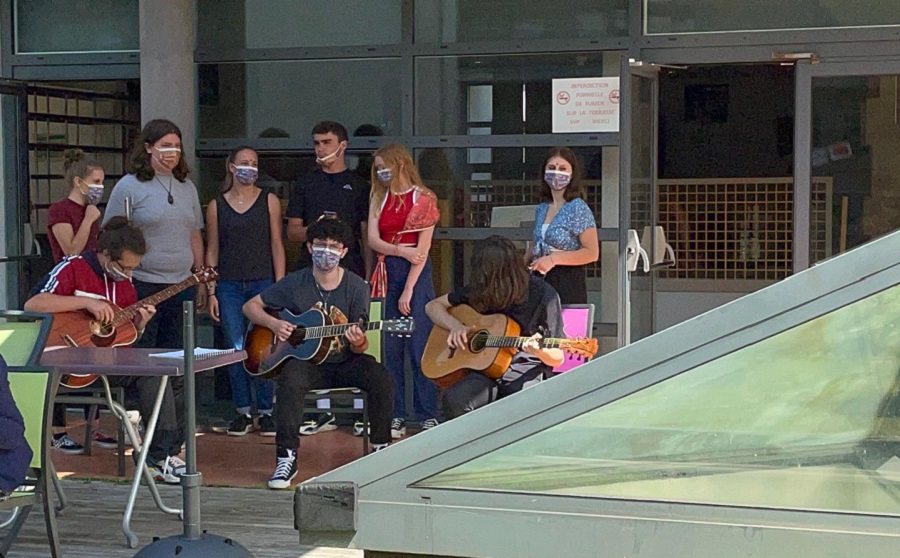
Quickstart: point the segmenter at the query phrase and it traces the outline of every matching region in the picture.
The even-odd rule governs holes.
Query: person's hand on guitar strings
[[[140,331],[142,331],[156,313],[156,309],[154,305],[144,305],[138,309],[138,312],[133,319],[135,327]]]
[[[114,318],[114,309],[107,301],[99,299],[92,299],[87,300],[85,309],[93,315],[95,319],[103,323],[111,323]]]
[[[447,340],[447,343],[450,348],[454,348],[465,351],[468,344],[468,334],[469,328],[461,323],[456,327],[450,329]]]
[[[533,356],[540,358],[542,353],[543,349],[540,342],[542,338],[541,333],[536,333],[525,341],[522,346],[523,351]]]
[[[296,328],[292,323],[274,318],[270,328],[275,334],[280,341],[287,341]]]
[[[352,346],[356,347],[360,347],[364,345],[366,341],[366,337],[365,334],[359,326],[355,325],[347,329],[344,334],[346,338]]]

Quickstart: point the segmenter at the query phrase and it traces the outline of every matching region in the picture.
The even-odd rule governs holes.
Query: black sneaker
[[[259,417],[258,425],[259,427],[259,436],[272,437],[276,436],[276,427],[274,419],[271,414],[264,414]]]
[[[244,436],[253,429],[253,418],[249,415],[239,413],[235,419],[229,426],[226,433],[230,436]]]
[[[396,418],[391,421],[391,436],[394,440],[398,440],[406,435],[406,419]]]
[[[429,430],[439,425],[439,421],[434,418],[429,418],[422,422],[421,427],[421,431]]]
[[[296,450],[292,450],[278,447],[276,457],[276,467],[272,477],[268,482],[269,489],[289,489],[292,481],[298,473],[296,455]]]
[[[317,418],[313,420],[305,421],[299,430],[299,435],[313,435],[322,432],[336,430],[337,428],[335,417],[332,413],[320,413]]]
[[[353,436],[359,437],[363,436],[364,430],[364,423],[361,421],[355,421],[353,425],[353,431],[352,429]],[[371,432],[369,428],[369,433]]]
[[[76,442],[64,432],[59,434],[54,434],[51,444],[52,448],[67,454],[74,455],[84,454],[85,450],[84,446]]]

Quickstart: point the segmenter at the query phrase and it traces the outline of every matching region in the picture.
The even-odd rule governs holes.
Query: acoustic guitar
[[[422,373],[442,388],[450,387],[472,371],[477,371],[492,379],[499,379],[509,367],[514,356],[529,338],[520,336],[520,327],[515,321],[502,314],[482,315],[468,305],[459,305],[449,309],[449,313],[469,328],[468,343],[465,350],[452,349],[446,344],[449,331],[435,324],[428,338],[422,362]],[[541,338],[540,345],[546,348],[559,348],[587,359],[593,357],[598,350],[598,341],[592,338],[567,339],[561,338]]]
[[[340,320],[347,321],[339,311],[326,314],[321,308],[315,307],[297,316],[287,310],[269,313],[296,326],[288,340],[282,342],[271,329],[259,325],[251,324],[246,334],[243,347],[248,356],[244,363],[244,368],[249,375],[267,378],[273,378],[280,374],[282,365],[287,359],[292,358],[309,361],[316,365],[322,364],[331,354],[338,352],[342,346],[342,338],[347,329],[355,325],[360,327],[364,332],[378,330],[395,334],[410,334],[414,329],[414,322],[412,318],[354,323],[336,323]]]
[[[47,343],[47,347],[116,347],[129,346],[136,341],[138,333],[132,320],[143,306],[158,304],[192,286],[209,282],[217,278],[217,272],[210,268],[204,268],[182,281],[123,309],[108,301],[104,301],[114,309],[114,316],[112,322],[101,322],[85,310],[55,313]],[[83,375],[69,374],[62,377],[60,382],[64,387],[75,388],[85,387],[96,381],[97,375]]]

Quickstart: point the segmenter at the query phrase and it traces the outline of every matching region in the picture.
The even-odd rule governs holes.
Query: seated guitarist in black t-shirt
[[[297,474],[298,431],[301,425],[303,401],[308,390],[354,387],[367,391],[373,449],[377,451],[388,446],[393,406],[393,390],[391,377],[385,368],[366,352],[369,341],[359,326],[351,326],[333,347],[331,354],[318,366],[307,360],[287,359],[276,382],[276,469],[267,485],[274,489],[287,489]],[[337,264],[347,254],[352,238],[351,230],[342,220],[325,219],[312,223],[307,230],[307,247],[312,256],[313,266],[290,273],[244,305],[243,312],[252,323],[269,329],[282,341],[287,341],[296,325],[267,313],[266,309],[280,308],[299,315],[313,307],[319,308],[326,314],[353,324],[367,320],[370,301],[369,287],[361,277]]]
[[[471,284],[427,303],[426,311],[434,324],[449,331],[447,343],[451,348],[464,351],[468,341],[468,328],[450,314],[449,309],[457,305],[466,304],[483,314],[503,314],[515,321],[521,328],[521,335],[531,337],[514,357],[507,371],[496,381],[478,373],[471,373],[443,391],[441,401],[444,414],[449,420],[537,383],[554,367],[560,365],[565,358],[561,348],[541,348],[539,341],[542,337],[563,337],[561,309],[558,293],[542,279],[530,274],[523,264],[520,253],[511,241],[501,236],[492,236],[480,245],[473,259]]]

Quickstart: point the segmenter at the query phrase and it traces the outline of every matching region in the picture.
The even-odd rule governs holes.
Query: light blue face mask
[[[376,170],[377,178],[384,184],[389,185],[392,181],[394,176],[393,171],[389,168],[384,168]]]
[[[544,179],[548,186],[553,190],[563,190],[570,184],[571,178],[571,173],[557,170],[546,170]]]
[[[314,247],[312,251],[312,261],[316,268],[323,272],[329,272],[336,268],[340,261],[342,252],[324,247]]]

